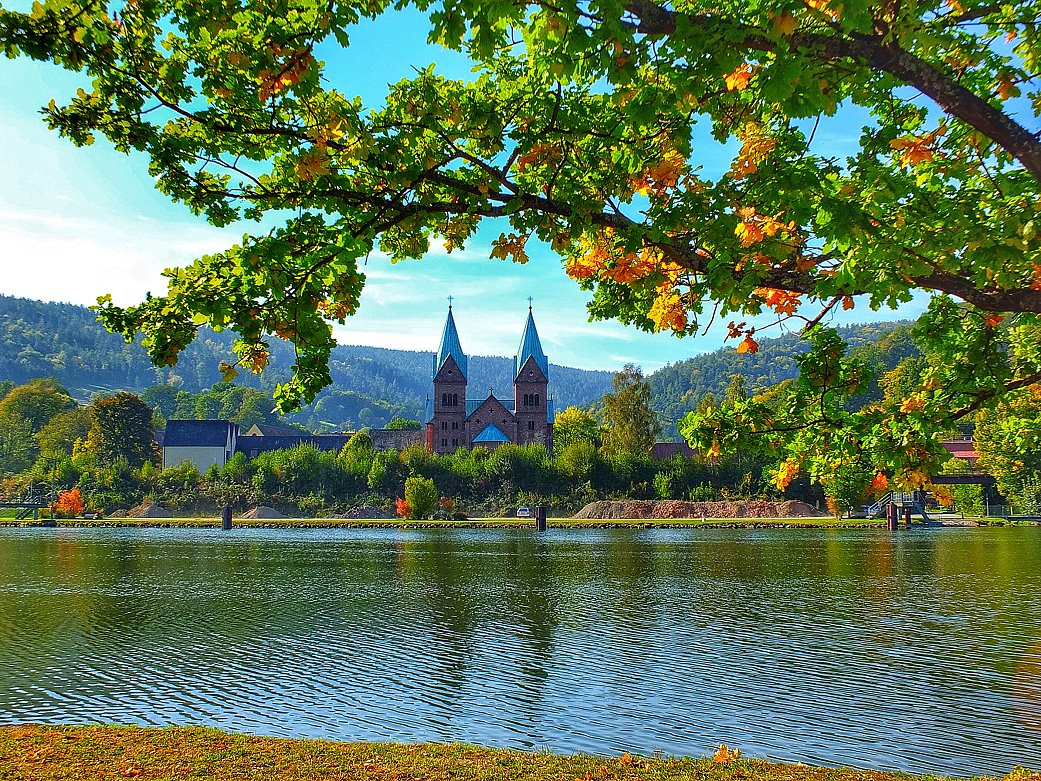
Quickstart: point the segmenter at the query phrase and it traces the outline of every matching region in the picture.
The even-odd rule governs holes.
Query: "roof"
[[[489,424],[472,440],[474,443],[493,442],[510,442],[508,438],[495,424]]]
[[[282,436],[239,436],[237,443],[237,452],[249,452],[255,450],[259,452],[287,449],[303,445],[310,445],[322,451],[338,451],[344,447],[350,439],[352,435],[344,434],[294,434]]]
[[[515,359],[514,372],[515,380],[519,375],[521,370],[529,357],[534,359],[536,363],[542,371],[547,380],[549,379],[549,368],[548,359],[543,351],[534,322],[530,306],[529,312],[519,348]]]
[[[975,448],[974,443],[971,439],[959,439],[955,440],[946,440],[940,443],[953,457],[969,460],[979,459],[979,455]]]
[[[491,396],[481,399],[466,399],[466,403],[465,414],[467,418],[476,412],[479,407],[493,397]],[[515,399],[506,399],[494,397],[506,410],[515,415]]]
[[[237,431],[237,425],[226,420],[184,420],[172,419],[167,422],[163,441],[165,447],[228,447],[229,431]]]
[[[242,435],[251,435],[250,432],[257,431],[259,436],[289,436],[298,435],[302,433],[298,430],[267,424],[254,424]]]
[[[451,305],[450,304],[441,340],[440,346],[435,357],[433,372],[435,376],[449,356],[453,357],[465,380],[468,372],[467,358],[461,346],[455,324]]]

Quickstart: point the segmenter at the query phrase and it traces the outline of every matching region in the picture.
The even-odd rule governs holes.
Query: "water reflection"
[[[555,530],[541,537],[524,530],[385,531],[33,530],[0,530],[0,721],[199,723],[266,734],[360,739],[447,740],[570,751],[701,754],[720,741],[774,759],[965,774],[1006,772],[1015,764],[1041,764],[1041,537],[1036,529],[953,530],[891,535],[866,531]]]

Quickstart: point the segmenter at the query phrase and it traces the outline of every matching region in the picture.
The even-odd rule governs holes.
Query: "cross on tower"
[[[454,297],[450,295],[446,298],[448,299],[450,310],[452,307],[452,303],[454,299]]]
[[[532,306],[533,299],[530,295],[528,298],[529,304],[529,310],[531,310]]]

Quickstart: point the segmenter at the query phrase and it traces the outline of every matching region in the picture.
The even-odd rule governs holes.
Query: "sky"
[[[162,269],[188,263],[201,254],[219,251],[238,241],[249,225],[216,229],[154,189],[143,154],[120,155],[102,138],[91,147],[77,148],[45,127],[38,110],[53,97],[60,101],[82,84],[80,77],[43,63],[20,59],[0,61],[0,210],[0,294],[88,305],[107,292],[121,305],[137,303],[148,292],[163,293]],[[648,371],[723,346],[726,328],[719,322],[704,335],[679,339],[668,333],[649,334],[613,321],[590,322],[585,306],[589,296],[565,275],[560,259],[546,247],[529,247],[531,261],[524,265],[489,258],[491,241],[507,226],[486,225],[464,250],[447,254],[436,244],[425,259],[394,264],[375,253],[364,269],[367,279],[358,314],[335,330],[339,343],[435,351],[451,295],[463,349],[474,355],[511,355],[517,350],[530,298],[544,349],[553,363],[580,368],[615,370],[630,362]],[[400,15],[361,27],[347,50],[327,54],[329,85],[378,106],[388,85],[433,62],[448,77],[466,77],[470,66],[458,55],[426,45],[423,20],[414,15]],[[852,116],[821,138],[838,152],[850,147],[864,122]],[[841,323],[914,317],[922,310],[916,303],[898,312],[873,313],[861,307],[841,315]]]

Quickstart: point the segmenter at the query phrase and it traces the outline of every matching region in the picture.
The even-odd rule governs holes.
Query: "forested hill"
[[[182,354],[176,367],[154,368],[139,344],[126,344],[121,338],[104,330],[86,307],[0,296],[0,379],[21,384],[34,377],[53,376],[76,396],[84,398],[97,391],[130,390],[139,392],[151,386],[172,384],[191,393],[206,390],[221,380],[217,368],[221,360],[230,360],[232,333],[205,331]],[[396,416],[420,418],[425,398],[430,391],[431,353],[350,346],[336,347],[331,366],[333,384],[310,409],[293,419],[310,427],[322,424],[329,429],[359,425],[379,426]],[[600,398],[611,386],[612,373],[552,366],[550,392],[559,409],[569,405],[584,406]],[[493,386],[500,395],[512,392],[512,358],[473,356],[470,361],[470,387],[484,391]],[[273,339],[271,366],[260,378],[243,373],[235,383],[268,389],[286,378],[294,357],[289,344]]]
[[[734,374],[744,377],[746,394],[753,395],[799,374],[796,356],[807,351],[807,345],[801,342],[797,333],[790,333],[775,338],[759,340],[759,350],[753,354],[740,354],[731,346],[664,367],[648,377],[652,392],[652,405],[659,414],[664,427],[663,435],[668,438],[677,438],[676,423],[710,392],[718,400],[722,400]],[[919,353],[909,337],[912,320],[839,327],[839,332],[872,370],[876,377],[893,368],[903,359]],[[881,394],[875,385],[856,402],[865,404]]]

